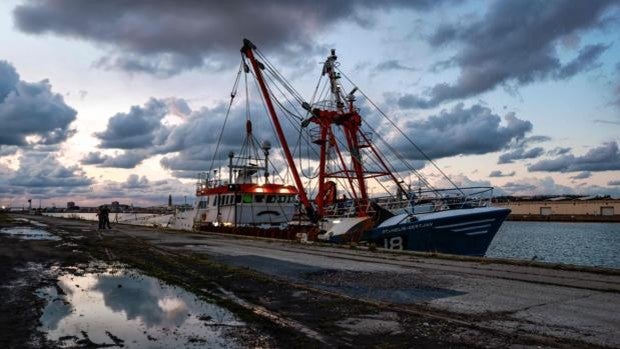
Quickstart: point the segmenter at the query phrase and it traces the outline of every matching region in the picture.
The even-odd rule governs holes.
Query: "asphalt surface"
[[[512,333],[528,333],[567,339],[572,339],[601,346],[620,347],[620,271],[567,270],[531,265],[514,265],[488,259],[455,260],[404,253],[400,254],[257,239],[249,239],[213,234],[158,230],[136,226],[122,226],[122,233],[143,239],[160,248],[178,252],[188,251],[204,253],[221,262],[231,265],[250,269],[312,288],[355,298],[392,304],[400,309],[422,309],[441,318],[471,323],[480,328]],[[95,223],[82,221],[69,223],[84,226],[83,231],[89,232]],[[119,228],[102,234],[119,234]],[[47,217],[34,218],[45,222]]]

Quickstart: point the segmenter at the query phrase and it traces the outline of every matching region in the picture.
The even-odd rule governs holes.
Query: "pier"
[[[516,347],[541,346],[552,347],[620,347],[620,270],[553,265],[548,264],[412,253],[391,253],[352,247],[339,247],[227,236],[220,234],[196,233],[117,224],[111,230],[97,231],[94,222],[43,217],[10,215],[40,226],[77,246],[72,249],[86,251],[92,258],[125,263],[170,283],[179,285],[200,296],[216,297],[233,304],[233,310],[248,312],[271,325],[262,328],[279,346],[294,343],[333,346],[356,346],[373,343],[390,343],[396,346],[420,344],[433,346],[454,345],[459,346]]]

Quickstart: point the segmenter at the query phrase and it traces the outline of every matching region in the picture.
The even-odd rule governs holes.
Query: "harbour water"
[[[110,221],[113,223],[124,223],[140,225],[147,225],[149,226],[153,225],[166,226],[170,219],[171,215],[166,215],[147,213],[110,213]],[[78,212],[74,213],[44,213],[45,216],[68,218],[73,219],[78,219],[94,221],[98,220],[96,213],[87,213]]]
[[[526,222],[506,221],[502,226],[488,249],[486,256],[491,257],[525,260],[534,260],[544,262],[615,268],[620,268],[620,224],[614,223],[582,223],[550,222]]]

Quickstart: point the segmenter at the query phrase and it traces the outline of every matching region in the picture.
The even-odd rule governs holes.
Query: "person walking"
[[[103,220],[101,225],[103,230],[107,225],[107,229],[111,229],[109,218],[109,214],[110,212],[109,208],[105,205],[104,205],[101,211],[102,219]]]
[[[97,208],[96,215],[98,218],[98,230],[102,230],[104,227],[104,222],[102,210],[102,206],[100,206]]]

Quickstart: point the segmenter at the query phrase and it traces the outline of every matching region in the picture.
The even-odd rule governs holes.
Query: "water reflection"
[[[146,347],[150,348],[206,346],[212,348],[226,348],[240,346],[231,336],[233,330],[244,325],[232,313],[215,305],[199,300],[192,294],[180,288],[163,284],[159,280],[128,270],[113,271],[109,269],[101,273],[88,273],[81,275],[66,274],[58,278],[58,287],[50,287],[39,290],[39,295],[49,301],[41,318],[41,331],[46,332],[48,339],[58,342],[59,346],[92,345],[123,345],[127,347]]]
[[[149,279],[138,278],[134,279],[115,275],[106,275],[98,278],[93,290],[99,291],[103,296],[103,300],[105,305],[115,312],[123,312],[128,320],[140,320],[148,327],[160,325],[163,326],[179,326],[186,320],[188,312],[187,300],[182,295],[181,297],[168,294],[170,290],[163,289],[157,280],[149,278]]]

